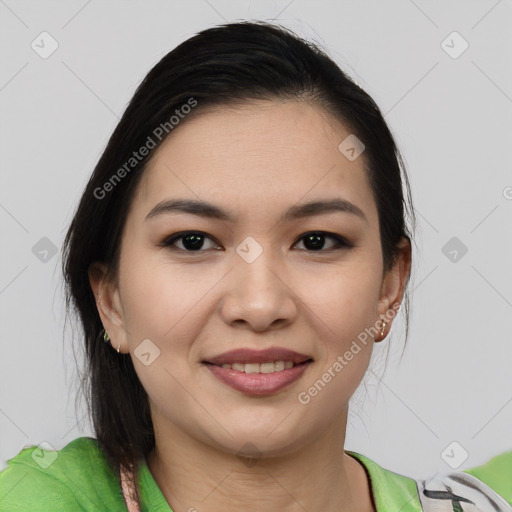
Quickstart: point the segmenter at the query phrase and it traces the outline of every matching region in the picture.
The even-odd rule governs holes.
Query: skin
[[[366,512],[376,510],[364,466],[343,451],[349,400],[363,378],[371,357],[373,338],[359,352],[306,406],[296,396],[314,384],[365,329],[376,324],[396,302],[400,304],[410,267],[410,245],[404,238],[398,246],[395,266],[384,276],[377,211],[364,166],[364,155],[350,162],[337,147],[351,132],[318,106],[299,101],[253,101],[249,104],[211,109],[179,125],[155,153],[132,201],[122,238],[120,265],[115,279],[109,279],[105,266],[95,263],[89,273],[100,316],[114,346],[131,355],[138,376],[149,396],[157,448],[147,456],[148,467],[174,512],[195,508],[200,511],[248,510]],[[273,346],[287,347],[315,359],[300,379],[274,395],[263,397],[248,396],[221,383],[200,361],[240,346],[261,349]],[[187,213],[170,213],[144,220],[149,211],[161,201],[178,197],[206,200],[233,212],[235,222],[203,218]],[[312,200],[338,197],[351,201],[365,213],[366,220],[345,212],[333,212],[284,223],[277,222],[288,207]],[[208,233],[198,253],[180,238],[173,249],[160,246],[171,234],[188,230]],[[355,246],[336,249],[336,241],[326,235],[324,248],[315,252],[303,237],[306,232],[319,230],[342,236]],[[249,264],[235,250],[248,235],[255,239],[264,252]],[[160,349],[160,355],[147,367],[133,353],[145,338]],[[257,448],[257,456],[245,444],[249,442]],[[383,338],[389,332],[392,321],[387,323]]]

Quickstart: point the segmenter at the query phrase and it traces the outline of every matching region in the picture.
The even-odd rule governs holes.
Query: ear
[[[386,315],[386,312],[396,304],[401,304],[403,297],[407,280],[409,276],[411,265],[411,246],[410,241],[403,236],[397,245],[395,261],[392,267],[385,275],[383,279],[377,308],[378,312],[378,320],[384,319],[386,322],[384,333],[381,339],[385,338],[386,334],[390,327],[393,320],[396,315]],[[382,325],[380,321],[378,325]]]
[[[121,345],[120,352],[128,348],[124,317],[117,284],[109,277],[106,265],[102,263],[96,262],[91,264],[88,270],[89,280],[93,293],[95,297],[98,310],[102,323],[110,338],[112,346],[116,348],[119,344]]]

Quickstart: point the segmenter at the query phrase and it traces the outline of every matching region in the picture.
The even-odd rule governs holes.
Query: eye
[[[338,235],[321,231],[314,231],[301,236],[300,241],[304,240],[304,246],[309,250],[318,252],[324,250],[325,243],[325,239],[329,239],[334,240],[334,246],[332,246],[328,249],[334,250],[344,248],[349,248],[354,246],[345,240],[345,239]]]
[[[168,247],[174,249],[183,250],[187,252],[201,252],[200,250],[204,245],[204,240],[207,239],[213,241],[213,239],[204,233],[201,232],[191,231],[174,234],[163,241],[160,245],[164,247]],[[182,244],[183,248],[177,246],[175,242],[183,240]]]
[[[219,247],[210,236],[202,232],[194,231],[187,231],[174,234],[167,238],[160,244],[161,246],[188,252],[203,252],[200,250],[205,248],[205,239],[213,243],[214,247],[207,247],[205,249]],[[325,239],[330,239],[335,242],[327,250],[334,250],[353,247],[354,246],[342,237],[331,233],[320,231],[305,233],[299,239],[300,243],[302,240],[308,252],[320,252],[325,249]],[[181,243],[181,248],[176,244]]]

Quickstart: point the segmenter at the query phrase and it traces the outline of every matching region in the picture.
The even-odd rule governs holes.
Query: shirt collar
[[[385,469],[367,457],[356,452],[345,450],[345,453],[353,457],[361,463],[367,472],[377,512],[397,511],[404,512],[422,512],[423,509],[419,500],[417,484],[415,480]]]

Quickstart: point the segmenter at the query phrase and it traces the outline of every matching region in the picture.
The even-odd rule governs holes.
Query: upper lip
[[[299,364],[313,358],[310,356],[280,347],[274,347],[264,350],[259,350],[243,348],[235,349],[205,360],[203,362],[211,363],[217,365],[239,363],[243,364],[248,363],[262,363],[281,360],[286,361],[291,361],[295,364]]]

